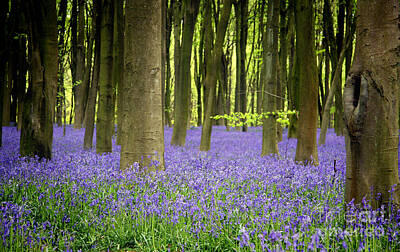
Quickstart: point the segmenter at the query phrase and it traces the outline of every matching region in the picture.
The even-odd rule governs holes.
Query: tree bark
[[[58,126],[61,126],[62,124],[63,102],[64,98],[62,94],[62,90],[64,86],[64,72],[65,40],[65,28],[67,9],[67,0],[62,0],[59,4],[58,17],[60,17],[57,22],[58,26],[58,43],[59,59],[58,82],[57,88],[56,105],[56,122]]]
[[[336,68],[334,76],[330,90],[324,106],[320,133],[318,143],[319,146],[325,144],[326,139],[326,135],[329,124],[330,112],[331,107],[333,103],[334,93],[335,95],[337,89],[341,83],[339,75],[341,75],[342,71],[341,70],[345,57],[345,53],[346,53],[348,47],[352,41],[352,35],[351,32],[349,36],[347,39],[346,45],[342,48]]]
[[[398,166],[398,155],[399,133],[398,129],[399,93],[399,59],[400,45],[399,41],[400,33],[398,26],[399,10],[399,4],[398,0],[384,1],[376,1],[358,0],[357,5],[358,15],[357,19],[355,56],[344,90],[344,112],[346,125],[349,135],[346,175],[345,194],[345,201],[348,203],[354,199],[355,204],[361,203],[364,197],[370,200],[373,207],[378,207],[392,203],[399,207],[400,200]]]
[[[117,91],[117,138],[116,142],[120,145],[122,143],[122,139],[124,135],[123,131],[122,118],[123,90],[123,83],[124,85],[123,76],[123,72],[124,64],[123,60],[124,50],[124,10],[123,8],[124,0],[114,0],[114,29],[113,58],[114,62],[113,67],[113,78],[114,86]]]
[[[179,55],[179,70],[178,79],[176,79],[175,91],[175,118],[173,132],[171,140],[172,145],[184,146],[186,138],[186,129],[188,124],[190,109],[191,74],[191,58],[194,29],[199,9],[200,0],[188,0],[184,2],[183,28],[182,39]]]
[[[85,0],[78,0],[78,15],[77,13],[78,18],[77,22],[78,26],[77,45],[76,68],[76,79],[74,85],[74,90],[75,108],[74,106],[75,115],[74,128],[79,129],[82,127],[85,109],[85,101],[87,90],[86,82],[84,84],[85,62],[85,15],[84,17],[85,9]]]
[[[277,70],[278,60],[278,42],[279,20],[279,0],[270,0],[268,4],[268,13],[267,28],[264,34],[264,41],[263,45],[264,49],[263,58],[263,66],[262,79],[264,88],[263,97],[263,113],[271,113],[276,112],[277,98],[276,99],[277,87],[277,80],[278,74]],[[278,142],[277,135],[277,124],[275,115],[270,114],[267,118],[263,119],[263,138],[262,151],[261,155],[263,156],[271,154],[279,154],[277,142]]]
[[[100,35],[101,39],[100,46],[100,62],[99,85],[99,98],[97,115],[96,136],[96,152],[99,153],[112,152],[112,133],[114,128],[113,121],[114,116],[113,103],[113,81],[112,77],[113,61],[113,20],[114,14],[113,7],[114,9],[113,1],[109,0],[102,0],[102,7],[101,28]]]
[[[85,128],[84,141],[84,149],[91,149],[93,145],[94,124],[95,120],[96,105],[96,101],[98,90],[98,86],[100,67],[100,36],[101,14],[101,0],[94,0],[93,4],[94,12],[94,17],[92,20],[93,24],[92,31],[94,35],[95,39],[94,54],[94,62],[91,81],[89,90],[87,103],[86,107],[84,124]]]
[[[299,102],[299,114],[298,125],[297,144],[295,160],[306,164],[311,163],[317,164],[318,160],[316,139],[317,127],[317,110],[318,92],[317,73],[315,47],[314,13],[313,1],[311,0],[300,0],[295,2],[296,50],[296,62],[298,68]]]
[[[6,84],[6,67],[7,61],[6,63],[7,55],[7,29],[8,27],[6,26],[8,9],[9,9],[9,1],[2,1],[0,7],[0,27],[3,27],[0,34],[0,148],[2,145],[2,135],[3,103],[3,98],[4,88]]]
[[[169,6],[167,10],[166,25],[166,39],[165,37],[166,43],[166,68],[165,89],[164,112],[165,124],[169,126],[170,127],[172,127],[171,108],[171,69],[170,58],[171,52],[170,54],[172,26],[173,16],[174,4],[175,0],[171,0]]]
[[[200,151],[208,151],[210,148],[211,139],[212,123],[211,119],[212,111],[214,103],[216,87],[217,77],[217,71],[218,67],[216,67],[220,62],[222,56],[223,50],[223,44],[227,28],[232,6],[232,0],[224,0],[222,12],[221,17],[218,23],[216,38],[215,42],[214,49],[209,60],[207,60],[206,73],[205,85],[208,89],[207,99],[206,102],[204,122],[202,130],[201,140],[200,147]],[[213,31],[206,28],[206,34]],[[206,4],[210,4],[208,0],[206,0]]]
[[[42,0],[40,1],[26,1],[26,11],[29,28],[29,45],[31,53],[30,57],[31,65],[31,79],[24,104],[23,121],[20,142],[20,152],[22,156],[37,156],[41,158],[51,159],[53,132],[53,120],[57,82],[58,60],[57,35],[57,23],[56,0]]]
[[[294,7],[295,1],[293,0],[289,0],[288,9],[288,36],[287,34],[289,57],[289,75],[287,93],[288,91],[288,105],[291,110],[298,111],[299,105],[299,92],[298,94],[299,88],[298,81],[296,56],[295,35],[296,31],[295,26]],[[298,124],[298,113],[289,116],[290,123],[288,129],[288,138],[297,138]]]
[[[162,69],[162,40],[164,31],[161,26],[162,22],[162,12],[165,7],[161,0],[127,0],[126,5],[125,42],[125,49],[124,56],[125,66],[124,91],[125,97],[132,97],[129,99],[125,99],[123,105],[125,110],[133,107],[136,109],[130,109],[124,116],[124,122],[127,132],[126,137],[123,139],[121,147],[121,159],[120,166],[124,170],[138,161],[143,172],[145,168],[151,171],[164,168],[164,137],[162,116],[163,118],[161,91],[161,86],[163,82],[161,73]],[[143,18],[143,13],[147,14]]]

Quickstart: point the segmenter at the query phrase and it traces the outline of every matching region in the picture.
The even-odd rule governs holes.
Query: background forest
[[[127,249],[152,251],[159,250],[253,250],[261,251],[344,250],[399,250],[400,197],[398,167],[400,32],[399,27],[399,1],[334,0],[13,0],[1,2],[0,15],[1,34],[0,39],[0,145],[0,228],[2,240],[0,249],[84,250]]]

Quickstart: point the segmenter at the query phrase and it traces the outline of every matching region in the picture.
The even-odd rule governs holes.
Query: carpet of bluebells
[[[53,146],[53,158],[50,162],[19,157],[19,133],[15,128],[3,127],[3,146],[0,150],[0,251],[23,250],[102,251],[106,250],[161,251],[366,251],[387,251],[400,249],[400,224],[399,214],[385,209],[372,210],[366,201],[361,209],[343,203],[344,187],[345,155],[344,139],[329,130],[326,145],[319,148],[319,166],[304,166],[293,162],[297,140],[284,138],[279,144],[280,156],[260,157],[262,132],[260,128],[250,128],[248,133],[234,131],[228,132],[222,127],[213,128],[212,149],[207,153],[199,152],[201,128],[189,129],[185,147],[174,147],[169,144],[172,133],[170,127],[165,130],[166,150],[165,154],[166,170],[148,175],[137,175],[136,167],[124,173],[119,170],[119,146],[114,144],[112,154],[96,155],[94,150],[85,152],[82,147],[84,131],[67,128],[66,136],[62,136],[62,129],[55,127]]]

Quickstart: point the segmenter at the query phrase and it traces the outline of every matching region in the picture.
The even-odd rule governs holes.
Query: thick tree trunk
[[[56,0],[42,0],[40,1],[26,1],[26,12],[28,17],[29,29],[29,45],[31,53],[31,80],[24,105],[23,121],[20,142],[20,152],[22,156],[32,156],[36,155],[41,158],[51,159],[51,154],[53,134],[53,120],[57,82],[58,60],[57,35],[57,23]]]
[[[358,18],[357,18],[355,58],[345,85],[344,94],[345,121],[349,136],[347,159],[345,194],[345,201],[348,203],[354,199],[355,204],[361,203],[364,197],[370,200],[373,207],[379,207],[383,204],[387,205],[391,200],[398,208],[400,203],[398,164],[398,155],[399,133],[398,129],[399,93],[399,58],[400,44],[398,39],[400,35],[398,26],[399,4],[398,0],[384,1],[377,1],[359,0],[357,4]]]
[[[183,26],[182,39],[179,56],[180,56],[179,63],[179,72],[175,87],[176,90],[175,95],[175,116],[173,132],[171,140],[172,145],[184,146],[186,138],[186,130],[189,120],[191,81],[191,58],[194,29],[199,9],[199,0],[189,0],[184,2],[184,7]]]
[[[296,60],[298,69],[299,83],[299,117],[298,125],[297,144],[295,160],[304,163],[318,163],[316,136],[317,130],[317,110],[318,92],[317,73],[315,47],[314,13],[313,1],[311,0],[300,0],[295,2],[296,38]]]
[[[99,85],[99,98],[97,115],[96,136],[96,152],[99,153],[112,152],[112,133],[114,128],[113,121],[114,116],[113,103],[113,85],[112,80],[113,58],[113,18],[114,14],[113,9],[114,8],[113,1],[109,0],[103,0],[102,5],[101,30],[100,35],[101,39],[100,46],[100,62]]]
[[[276,112],[277,98],[277,81],[278,73],[277,69],[278,61],[278,42],[279,20],[279,0],[270,0],[268,4],[268,13],[267,28],[264,35],[263,65],[262,78],[264,88],[263,97],[263,113],[269,113]],[[271,154],[279,154],[278,146],[276,117],[270,113],[267,118],[263,119],[263,138],[262,151],[261,155],[263,156]]]
[[[222,56],[223,50],[223,44],[226,32],[231,11],[232,7],[232,0],[224,0],[223,4],[223,8],[222,12],[221,17],[218,23],[216,38],[213,52],[212,53],[211,58],[207,60],[206,73],[205,86],[209,89],[207,96],[205,111],[204,124],[203,124],[200,147],[200,151],[208,151],[210,148],[211,139],[212,123],[211,119],[212,111],[214,103],[216,87],[217,77],[217,65],[220,64],[220,60]],[[206,34],[211,31],[206,28]],[[210,4],[208,0],[206,0],[206,4]]]
[[[161,26],[162,22],[162,13],[164,6],[161,0],[127,0],[126,5],[125,42],[125,46],[124,59],[125,63],[124,94],[132,99],[125,99],[124,104],[125,110],[134,107],[124,117],[124,126],[127,130],[126,136],[123,140],[121,147],[121,160],[120,165],[121,169],[125,169],[137,162],[141,165],[142,172],[145,167],[150,171],[164,168],[164,138],[162,117],[163,113],[162,109],[161,86],[163,83],[161,72],[163,70],[161,58],[162,58],[162,40],[164,31]],[[147,14],[143,18],[143,13]]]

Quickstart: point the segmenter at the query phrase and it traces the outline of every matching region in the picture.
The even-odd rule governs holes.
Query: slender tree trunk
[[[355,26],[354,21],[353,15],[354,3],[352,0],[345,0],[346,4],[346,33],[352,29],[350,28]],[[346,51],[346,55],[345,72],[345,76],[347,76],[351,67],[352,58],[353,48],[353,43],[351,42],[347,50]],[[353,42],[353,37],[351,39]]]
[[[40,1],[26,1],[26,12],[28,17],[29,29],[29,44],[31,52],[30,58],[31,64],[31,79],[24,107],[23,121],[20,142],[20,152],[22,156],[32,156],[36,155],[41,158],[51,159],[51,154],[53,134],[53,120],[57,82],[58,60],[57,35],[57,23],[56,0],[42,0]]]
[[[258,114],[261,114],[262,110],[263,92],[263,86],[261,74],[260,65],[262,70],[262,64],[261,65],[259,60],[257,63],[258,74],[257,89],[257,99],[256,97],[257,103],[257,108],[256,110]],[[261,1],[260,5],[259,22],[259,32],[258,43],[257,43],[261,48],[262,46],[263,37],[264,31],[264,19],[265,5],[266,1]],[[260,55],[261,59],[262,55]]]
[[[191,58],[193,38],[194,29],[199,9],[199,0],[189,0],[184,2],[184,13],[183,24],[182,41],[180,49],[179,70],[179,74],[175,86],[176,90],[175,103],[175,119],[173,133],[171,140],[172,145],[184,146],[187,132],[186,130],[189,120],[191,81]]]
[[[279,74],[280,92],[277,94],[282,98],[279,98],[277,106],[277,110],[284,110],[284,101],[283,97],[285,96],[285,91],[288,87],[287,74],[287,49],[288,51],[287,42],[287,37],[288,29],[287,18],[286,18],[288,10],[285,3],[280,2],[280,25],[279,40],[280,46],[279,61],[279,65],[280,69]],[[277,125],[278,129],[278,141],[282,141],[283,128],[282,128],[281,124]]]
[[[268,4],[268,13],[267,28],[264,35],[264,41],[263,45],[264,49],[263,60],[263,66],[262,79],[264,88],[263,101],[263,113],[271,113],[276,111],[276,106],[277,100],[276,96],[277,86],[277,79],[278,75],[277,71],[278,55],[278,42],[279,20],[279,0],[270,0]],[[277,125],[275,116],[271,114],[267,118],[263,119],[263,138],[262,151],[261,155],[263,156],[271,154],[279,154],[277,142],[278,142],[277,135]]]
[[[317,129],[317,108],[318,94],[317,71],[316,65],[315,42],[314,15],[313,0],[300,0],[295,2],[296,36],[296,59],[298,68],[299,84],[299,125],[297,137],[297,144],[295,161],[318,164],[318,161],[316,137]]]
[[[113,20],[114,14],[113,7],[114,9],[113,1],[109,0],[102,0],[102,7],[101,28],[100,35],[101,39],[100,46],[100,62],[99,85],[99,98],[97,115],[96,136],[96,152],[99,153],[112,152],[112,133],[114,128],[113,121],[114,116],[113,103],[113,81],[112,77],[113,61]]]
[[[289,69],[288,90],[287,88],[288,94],[288,105],[291,110],[298,111],[299,105],[299,95],[298,91],[299,89],[298,81],[296,56],[295,37],[296,30],[295,29],[294,7],[295,1],[293,0],[289,0],[288,9],[288,36],[287,34],[289,57]],[[288,129],[288,138],[297,138],[298,126],[298,113],[291,115],[290,114],[289,119],[290,123]]]
[[[6,26],[8,9],[9,9],[9,1],[2,1],[0,5],[0,27],[3,27],[0,34],[0,89],[0,148],[2,145],[2,135],[3,103],[3,98],[4,88],[6,84],[6,67],[7,61],[6,63],[7,55],[7,29],[8,27]]]
[[[75,114],[74,128],[79,129],[82,127],[84,115],[85,100],[87,88],[84,82],[85,64],[85,19],[84,15],[85,11],[85,0],[78,0],[78,28],[77,45],[76,68],[76,75],[74,96],[75,104],[74,110]]]
[[[63,100],[62,91],[64,84],[64,71],[65,41],[64,42],[65,34],[65,25],[67,10],[67,0],[61,0],[59,4],[58,17],[61,17],[58,20],[58,43],[59,59],[58,82],[57,88],[56,105],[56,122],[58,126],[62,126],[62,118]]]
[[[399,41],[400,33],[398,26],[399,4],[398,0],[384,1],[376,1],[358,0],[357,5],[358,15],[357,19],[355,56],[344,90],[344,96],[345,120],[350,139],[347,157],[348,161],[346,171],[345,198],[346,204],[354,200],[355,205],[361,203],[364,197],[371,201],[373,208],[392,203],[398,208],[400,203],[398,166],[398,149],[399,139],[398,135],[399,87],[399,55],[400,45]]]
[[[352,41],[353,34],[349,32],[349,36],[347,36],[347,41],[343,48],[342,48],[336,68],[334,76],[330,90],[324,106],[323,116],[321,126],[320,134],[318,144],[319,146],[325,144],[327,130],[329,125],[330,110],[333,103],[334,94],[336,94],[336,89],[339,88],[340,83],[341,85],[339,74],[340,76],[342,72],[341,70],[345,57],[345,56],[347,49]],[[354,33],[354,28],[353,31]]]
[[[11,73],[12,69],[12,65],[11,61],[10,56],[8,56],[9,60],[8,61],[7,76],[5,84],[2,88],[3,88],[3,103],[2,122],[2,126],[9,126],[10,124],[10,116],[11,96],[11,92],[10,90],[12,86],[12,78]]]
[[[207,61],[206,72],[205,86],[208,88],[207,101],[205,109],[205,113],[204,124],[202,130],[201,140],[200,147],[200,151],[208,151],[210,148],[211,139],[212,123],[211,118],[215,95],[217,78],[217,64],[219,64],[223,51],[223,44],[227,28],[232,6],[232,0],[224,0],[223,4],[223,8],[221,18],[218,23],[216,38],[213,52],[211,58]],[[206,5],[210,5],[209,0],[206,0]],[[206,28],[206,34],[211,31]]]
[[[139,162],[142,170],[146,167],[151,171],[164,168],[164,138],[162,117],[163,113],[162,109],[161,86],[163,82],[161,73],[163,69],[161,60],[162,56],[163,31],[161,26],[162,22],[162,12],[165,7],[162,0],[127,0],[126,5],[125,42],[125,47],[124,58],[125,64],[124,93],[133,99],[125,99],[123,104],[126,109],[134,107],[137,109],[132,109],[124,116],[124,124],[127,130],[127,134],[122,143],[121,148],[121,169],[125,169],[134,164],[134,162]],[[146,13],[145,19],[142,13]],[[154,165],[155,161],[159,165]]]
[[[170,60],[171,55],[170,50],[171,44],[172,22],[173,20],[174,0],[169,0],[170,3],[167,11],[166,24],[166,74],[165,91],[164,110],[165,124],[169,126],[170,127],[172,127],[171,110],[171,84],[172,86],[171,79],[171,63],[170,65],[171,59]]]
[[[114,37],[113,54],[114,61],[113,68],[113,81],[117,91],[117,138],[116,142],[120,145],[122,142],[123,132],[122,117],[123,92],[123,83],[124,85],[123,76],[123,72],[124,64],[123,59],[124,51],[124,11],[123,6],[124,0],[114,0]]]
[[[343,93],[342,84],[342,67],[335,66],[335,70],[339,70],[340,72],[338,76],[338,80],[339,84],[336,89],[335,98],[335,115],[334,113],[335,118],[334,123],[335,133],[340,136],[342,136],[344,132],[343,131],[345,126],[343,119],[343,104],[342,91]],[[338,14],[337,18],[338,28],[336,36],[336,40],[337,48],[336,52],[337,64],[339,64],[339,59],[341,51],[343,46],[344,30],[345,6],[344,0],[338,2]]]
[[[94,62],[91,81],[89,90],[87,103],[86,107],[84,124],[85,128],[84,141],[84,149],[91,149],[93,145],[94,124],[95,120],[96,106],[96,101],[98,90],[98,86],[100,70],[100,36],[101,14],[101,0],[94,0],[94,17],[92,20],[93,24],[92,31],[94,35],[95,39],[94,54]]]
[[[247,94],[246,61],[247,35],[248,35],[248,0],[241,0],[240,3],[240,31],[239,35],[240,51],[239,50],[240,58],[240,80],[239,84],[240,100],[240,110],[243,114],[247,112]],[[242,127],[242,132],[247,132],[247,126],[245,123]]]

